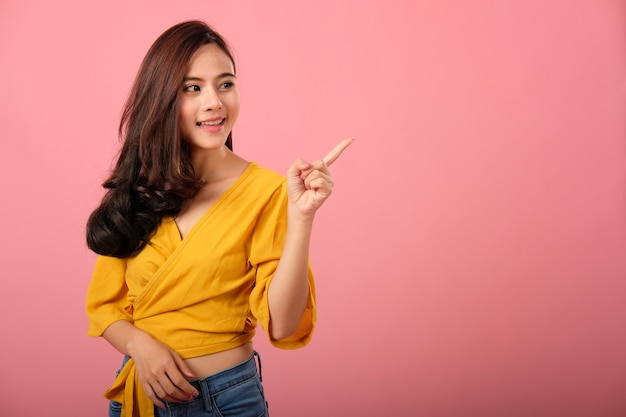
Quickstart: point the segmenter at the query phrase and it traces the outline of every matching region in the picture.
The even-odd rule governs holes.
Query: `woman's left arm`
[[[328,168],[352,142],[354,138],[348,138],[339,143],[331,152],[322,159],[309,164],[301,158],[292,164],[287,173],[288,201],[288,223],[285,244],[280,260],[268,291],[268,301],[270,313],[270,334],[273,339],[280,340],[288,337],[294,333],[309,300],[308,265],[310,241],[314,217],[316,212],[331,194],[333,186],[332,176]]]

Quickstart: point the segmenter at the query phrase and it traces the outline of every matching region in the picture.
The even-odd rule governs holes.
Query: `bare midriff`
[[[239,364],[249,359],[253,353],[253,346],[251,342],[244,345],[224,351],[197,357],[185,359],[185,361],[195,375],[191,380],[197,380],[205,378],[211,375],[215,374]]]

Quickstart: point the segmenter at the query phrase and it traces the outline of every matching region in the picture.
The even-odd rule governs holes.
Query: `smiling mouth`
[[[199,126],[214,126],[221,125],[225,122],[225,118],[220,119],[222,120],[209,121],[201,122],[196,122],[196,125]]]

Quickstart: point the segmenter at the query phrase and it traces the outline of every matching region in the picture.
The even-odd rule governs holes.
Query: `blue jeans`
[[[190,401],[171,403],[164,401],[167,409],[163,410],[155,406],[154,411],[156,417],[268,417],[268,406],[265,399],[262,381],[260,356],[255,351],[252,357],[240,364],[200,380],[190,383],[199,391],[199,396]],[[109,417],[119,417],[121,412],[121,404],[111,401],[109,412]]]

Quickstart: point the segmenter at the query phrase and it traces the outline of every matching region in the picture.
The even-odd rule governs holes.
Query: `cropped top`
[[[207,211],[183,239],[173,218],[165,217],[146,247],[135,257],[126,259],[98,256],[87,294],[88,336],[101,336],[110,324],[119,320],[127,320],[178,352],[184,358],[196,357],[230,349],[252,341],[258,321],[269,337],[270,317],[267,292],[282,253],[287,229],[287,191],[285,178],[252,162],[237,180]],[[124,415],[131,416],[140,409],[142,415],[152,415],[152,404],[140,387],[131,358],[123,368],[114,385],[105,393],[105,397],[124,403]],[[313,274],[309,264],[309,300],[296,332],[287,339],[269,341],[275,346],[285,349],[301,348],[310,341],[316,317]]]

